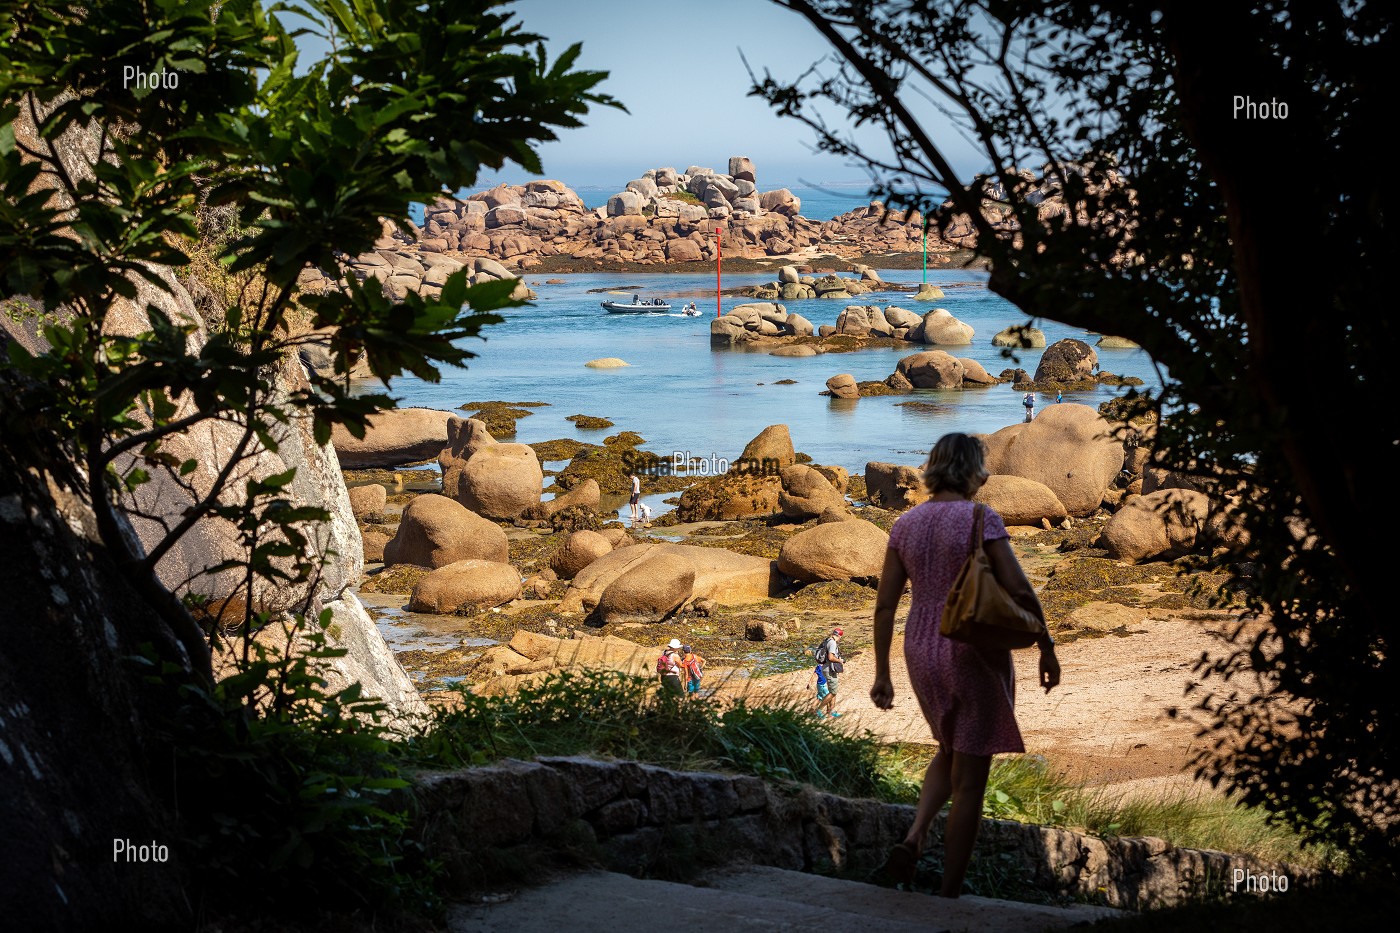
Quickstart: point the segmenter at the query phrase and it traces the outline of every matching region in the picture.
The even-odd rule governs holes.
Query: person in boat
[[[639,295],[634,294],[632,304],[635,305],[640,304],[640,300]]]

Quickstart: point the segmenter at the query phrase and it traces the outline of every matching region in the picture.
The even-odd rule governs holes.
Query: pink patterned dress
[[[912,583],[912,603],[906,626],[904,652],[913,691],[939,745],[961,753],[983,756],[1007,752],[1023,753],[1024,745],[1014,714],[1014,673],[1010,651],[982,649],[946,638],[938,630],[947,595],[967,557],[973,522],[974,503],[969,501],[929,502],[917,506],[895,521],[889,543],[898,552]],[[983,523],[983,538],[988,541],[1009,537],[1000,516],[988,508]]]

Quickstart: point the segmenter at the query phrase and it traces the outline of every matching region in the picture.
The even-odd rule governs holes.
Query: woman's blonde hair
[[[962,433],[950,433],[939,438],[930,453],[924,474],[925,485],[932,495],[944,490],[953,491],[972,497],[989,475],[985,465],[985,446],[981,440]]]

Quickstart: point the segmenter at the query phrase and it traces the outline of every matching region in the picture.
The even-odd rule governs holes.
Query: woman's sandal
[[[913,846],[906,842],[901,842],[892,847],[881,870],[884,877],[894,884],[912,885],[914,880],[918,861],[921,853]]]

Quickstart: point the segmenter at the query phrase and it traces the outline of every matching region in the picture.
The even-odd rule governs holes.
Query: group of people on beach
[[[1025,410],[1025,422],[1029,422],[1033,420],[1036,401],[1036,396],[1034,391],[1026,393],[1022,401],[1023,406]],[[1057,389],[1055,400],[1056,404],[1064,402],[1062,391]]]
[[[696,698],[700,692],[705,662],[704,658],[695,652],[692,646],[684,645],[677,639],[673,638],[662,651],[656,662],[656,668],[663,690],[675,697],[687,696],[692,699]]]

